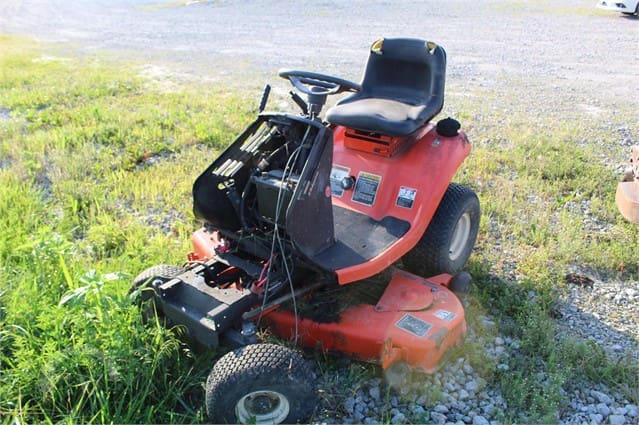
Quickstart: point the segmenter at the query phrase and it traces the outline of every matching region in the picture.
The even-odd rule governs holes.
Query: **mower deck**
[[[445,274],[425,279],[398,269],[394,269],[391,280],[377,304],[363,304],[352,306],[340,314],[338,320],[330,323],[322,323],[309,319],[296,317],[294,311],[281,309],[268,314],[264,319],[275,334],[285,339],[294,339],[297,321],[298,342],[306,346],[333,352],[342,352],[364,361],[380,364],[385,369],[397,363],[404,363],[428,373],[434,372],[444,353],[465,335],[466,325],[462,303],[447,287],[453,276]]]
[[[632,181],[630,182],[619,182],[616,193],[616,202],[618,207],[624,218],[636,224],[639,224],[639,181]]]
[[[616,195],[616,203],[620,211],[624,217],[631,222],[639,225],[639,145],[637,145],[632,147],[632,157],[631,155],[632,170],[628,173],[628,177],[624,176],[624,180],[618,184]]]
[[[351,299],[344,291],[336,297],[349,298],[342,312],[333,299],[327,306],[330,312],[324,312],[323,317],[309,317],[297,314],[289,307],[268,309],[260,314],[273,332],[284,339],[294,339],[297,325],[298,342],[305,346],[322,349],[329,352],[342,352],[364,361],[380,364],[384,369],[396,363],[404,363],[428,373],[435,371],[444,353],[465,335],[466,329],[463,306],[457,297],[448,287],[453,278],[450,274],[442,274],[426,279],[393,267],[390,279],[380,283],[386,286],[381,297],[379,288],[364,281],[355,284],[360,292],[369,292],[368,296],[359,294]],[[220,258],[215,249],[221,244],[217,234],[201,229],[192,236],[195,250],[191,257],[201,259]]]

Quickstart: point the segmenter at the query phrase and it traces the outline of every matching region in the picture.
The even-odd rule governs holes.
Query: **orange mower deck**
[[[403,363],[428,373],[435,372],[445,352],[465,335],[466,329],[463,306],[454,293],[447,288],[453,276],[445,274],[425,279],[395,268],[389,285],[376,305],[362,304],[351,307],[340,314],[339,321],[334,323],[320,323],[307,319],[297,318],[298,342],[308,347],[319,348],[327,352],[342,352],[364,361],[379,364],[385,369],[393,365]],[[296,320],[293,311],[280,309],[264,317],[272,332],[284,339],[295,338]]]
[[[639,145],[634,145],[632,149],[631,161],[632,165],[632,173],[628,173],[628,176],[625,176],[623,181],[618,184],[616,195],[616,203],[621,213],[627,220],[636,224],[639,224]]]

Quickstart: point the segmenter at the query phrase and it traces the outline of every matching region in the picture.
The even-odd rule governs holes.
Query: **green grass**
[[[191,214],[191,183],[220,150],[233,139],[253,115],[259,94],[230,94],[214,86],[173,81],[169,91],[162,81],[140,76],[140,67],[96,59],[45,56],[36,43],[0,36],[0,111],[9,111],[10,119],[0,117],[0,346],[0,423],[77,422],[156,423],[203,421],[203,385],[216,353],[194,355],[175,332],[164,330],[159,324],[143,325],[127,294],[130,279],[144,268],[159,263],[180,264],[189,250],[189,235],[198,226]],[[513,412],[504,412],[504,421],[554,422],[563,402],[562,388],[586,380],[601,382],[622,391],[637,404],[638,364],[608,358],[600,346],[573,338],[559,339],[554,314],[566,269],[578,265],[618,279],[639,280],[638,228],[621,220],[614,204],[614,190],[618,177],[602,159],[618,157],[626,161],[625,151],[609,143],[611,127],[620,126],[635,116],[631,107],[618,107],[605,125],[571,105],[555,104],[562,116],[523,112],[534,109],[534,102],[512,89],[468,93],[452,84],[447,103],[461,109],[451,112],[461,120],[476,147],[457,178],[477,189],[484,212],[477,247],[469,265],[478,285],[466,313],[472,327],[481,330],[476,317],[492,314],[501,332],[521,339],[521,348],[505,373],[496,369],[479,344],[462,345],[453,354],[463,356],[486,381],[499,384]],[[372,376],[378,370],[355,363],[347,380],[356,389],[357,380]],[[337,370],[336,361],[317,355],[323,371]],[[587,205],[592,223],[585,226],[581,205]],[[441,392],[435,387],[427,393],[434,403]]]
[[[187,85],[177,94],[149,88],[149,81],[138,77],[134,66],[113,66],[90,59],[45,58],[34,43],[4,37],[0,39],[0,108],[9,111],[11,119],[0,121],[0,274],[3,284],[0,293],[0,422],[71,422],[160,423],[201,421],[202,386],[213,355],[194,357],[176,335],[158,326],[143,327],[137,307],[132,306],[127,294],[131,277],[152,263],[181,263],[188,248],[188,235],[196,226],[189,208],[190,184],[221,147],[227,144],[250,118],[240,99],[212,88],[203,92]]]

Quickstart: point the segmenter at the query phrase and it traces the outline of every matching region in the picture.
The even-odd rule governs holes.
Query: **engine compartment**
[[[281,115],[262,115],[217,159],[198,177],[193,186],[194,213],[196,217],[222,231],[258,230],[271,231],[275,224],[285,227],[287,210],[312,150],[325,135],[325,129],[315,121],[283,114]]]

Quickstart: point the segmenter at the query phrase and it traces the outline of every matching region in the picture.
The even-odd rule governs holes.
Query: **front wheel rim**
[[[471,218],[469,213],[465,212],[459,219],[456,224],[451,240],[449,251],[449,257],[451,261],[456,261],[461,256],[465,249],[471,230]]]
[[[251,423],[262,424],[278,424],[284,422],[290,411],[290,406],[286,397],[280,393],[275,391],[261,390],[252,392],[244,396],[237,402],[235,410],[238,421],[243,424]]]

